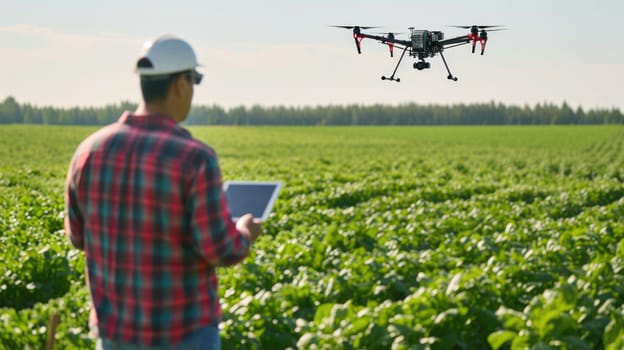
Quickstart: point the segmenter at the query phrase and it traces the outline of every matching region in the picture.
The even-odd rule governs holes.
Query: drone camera
[[[413,64],[414,69],[421,70],[425,69],[429,69],[431,66],[429,62],[419,61]]]

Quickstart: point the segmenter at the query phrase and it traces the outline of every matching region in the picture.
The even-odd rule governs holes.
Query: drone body
[[[395,38],[397,33],[382,33],[386,36],[365,33],[361,31],[378,27],[350,26],[333,26],[336,27],[353,30],[353,36],[358,54],[361,54],[361,43],[364,38],[372,39],[389,46],[391,58],[395,47],[403,50],[400,58],[391,76],[389,77],[381,76],[382,80],[396,81],[400,83],[400,78],[395,78],[396,72],[406,52],[412,57],[419,59],[413,65],[414,69],[421,70],[430,68],[430,63],[424,59],[440,54],[448,73],[447,79],[455,81],[459,80],[451,73],[443,53],[445,49],[472,43],[472,53],[474,53],[477,42],[479,42],[481,47],[481,55],[483,55],[488,38],[486,30],[493,31],[502,30],[505,28],[489,29],[490,28],[500,26],[482,26],[474,25],[470,26],[454,26],[456,27],[470,30],[469,34],[444,40],[444,33],[440,31],[416,30],[410,26],[409,40],[403,40]]]

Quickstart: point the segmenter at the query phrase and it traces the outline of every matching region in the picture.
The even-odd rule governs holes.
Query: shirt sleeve
[[[222,181],[220,171],[216,157],[212,157],[203,161],[197,170],[191,184],[188,196],[191,213],[191,233],[194,245],[198,253],[212,266],[228,266],[233,265],[241,261],[248,255],[251,243],[250,239],[237,230],[231,218],[230,213],[222,187]]]
[[[84,219],[80,209],[78,201],[76,177],[76,158],[75,156],[70,165],[67,176],[65,190],[65,208],[64,229],[73,246],[81,250],[84,250],[84,239],[83,235]]]

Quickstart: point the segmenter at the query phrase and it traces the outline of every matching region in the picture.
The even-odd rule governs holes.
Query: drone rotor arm
[[[378,41],[379,43],[389,46],[390,56],[393,57],[394,48],[405,49],[403,48],[411,46],[411,41],[397,39],[392,37],[382,36],[364,33],[360,32],[357,36],[356,41],[356,45],[358,45],[358,53],[359,51],[359,43],[362,39],[366,38]]]
[[[460,46],[463,46],[468,44],[471,42],[461,42],[463,43],[459,43],[444,47],[444,49],[448,49]]]
[[[361,32],[361,30],[373,29],[374,28],[380,28],[377,26],[360,26],[338,25],[330,25],[330,27],[332,27],[352,30],[353,32],[353,36],[358,54],[361,54],[361,42],[364,38],[369,37],[369,36]]]
[[[448,45],[453,45],[462,43],[463,44],[469,43],[472,39],[469,35],[463,35],[465,36],[461,36],[444,40],[439,41],[439,44],[445,47]]]
[[[386,44],[390,43],[396,46],[397,45],[407,46],[411,46],[411,41],[403,40],[394,38],[390,38],[383,36],[374,35],[365,33],[363,33],[359,34],[363,37],[375,40],[381,42],[382,44]]]

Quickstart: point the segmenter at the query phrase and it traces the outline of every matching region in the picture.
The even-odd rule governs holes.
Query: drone
[[[442,59],[448,73],[447,79],[457,82],[458,78],[452,74],[443,53],[445,49],[456,47],[472,43],[472,53],[474,54],[478,41],[480,44],[480,54],[484,54],[489,32],[508,29],[497,25],[450,26],[465,29],[471,29],[469,34],[444,40],[444,33],[440,31],[417,30],[412,27],[408,28],[410,31],[409,40],[405,40],[397,39],[396,36],[404,33],[392,33],[394,32],[369,34],[362,32],[362,30],[376,29],[380,27],[362,26],[352,26],[332,25],[332,27],[351,29],[353,32],[353,36],[358,54],[362,54],[361,47],[361,43],[364,38],[373,39],[389,47],[390,56],[394,57],[394,48],[402,49],[402,53],[396,66],[390,77],[382,76],[381,79],[384,80],[400,82],[400,78],[395,78],[397,70],[406,52],[408,52],[409,56],[419,59],[413,64],[413,68],[418,70],[429,69],[432,65],[425,59],[436,56],[438,53]]]

